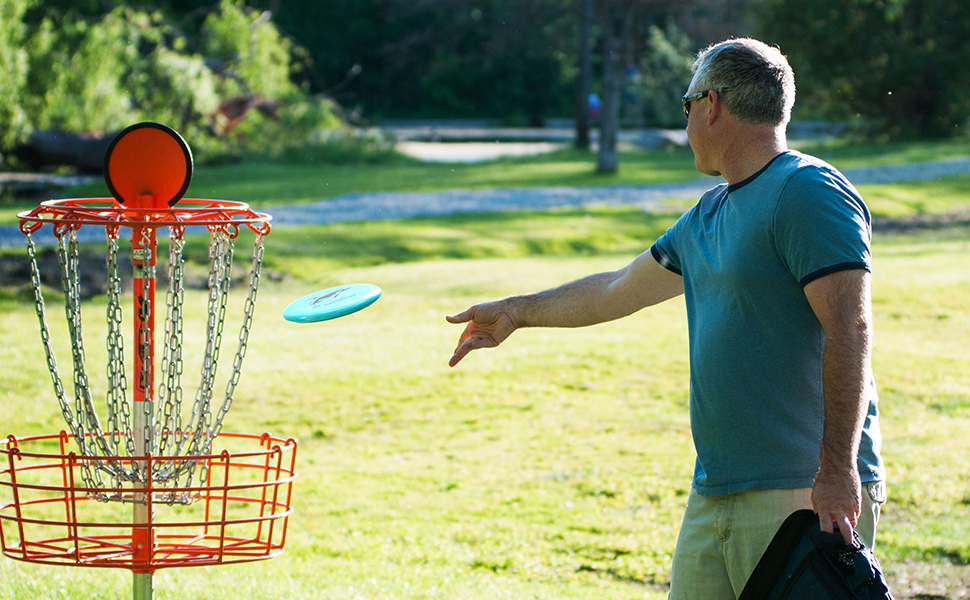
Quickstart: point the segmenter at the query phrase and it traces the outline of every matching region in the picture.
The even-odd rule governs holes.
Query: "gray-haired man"
[[[783,54],[757,40],[737,39],[715,45],[699,53],[692,82],[683,100],[689,140],[698,171],[727,180],[703,195],[650,249],[619,271],[592,275],[554,289],[480,304],[447,318],[450,323],[467,323],[450,363],[453,367],[472,350],[497,346],[519,327],[582,327],[619,318],[684,293],[689,323],[691,424],[697,455],[693,484],[673,560],[671,599],[736,599],[781,522],[794,510],[814,507],[826,531],[837,526],[848,541],[854,528],[871,547],[884,490],[876,396],[870,365],[872,326],[870,303],[870,213],[856,190],[836,169],[819,160],[788,149],[785,134],[795,93],[793,72]]]

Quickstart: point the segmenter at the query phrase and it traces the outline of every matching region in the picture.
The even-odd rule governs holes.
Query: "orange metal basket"
[[[176,207],[155,207],[153,196],[137,197],[143,205],[134,207],[119,204],[114,198],[77,198],[45,201],[31,211],[20,213],[21,229],[25,234],[37,231],[46,223],[51,223],[57,229],[77,229],[84,225],[97,225],[117,229],[123,226],[131,228],[151,228],[196,226],[219,227],[236,229],[243,225],[262,235],[269,234],[271,216],[253,211],[247,203],[224,200],[182,198]]]
[[[4,469],[0,470],[0,488],[7,492],[0,508],[0,540],[3,554],[17,560],[42,564],[128,569],[141,574],[165,568],[239,563],[271,559],[283,553],[288,519],[293,512],[291,501],[297,443],[292,439],[285,440],[269,435],[223,433],[218,436],[217,443],[239,445],[245,450],[200,456],[156,457],[90,457],[67,451],[73,436],[63,431],[58,435],[43,435],[20,438],[11,435],[0,446]],[[83,462],[95,467],[97,462],[135,460],[148,466],[175,461],[204,461],[208,468],[207,478],[197,486],[154,488],[149,480],[145,488],[87,488],[78,473]],[[149,523],[117,523],[117,503],[97,501],[107,491],[126,503],[148,505]],[[189,506],[165,501],[182,492],[198,499]]]

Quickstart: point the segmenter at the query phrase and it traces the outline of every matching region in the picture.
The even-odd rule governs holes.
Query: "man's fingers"
[[[473,350],[484,348],[490,348],[498,345],[491,338],[469,337],[463,336],[459,344],[449,362],[449,366],[453,367],[459,363],[463,358]]]
[[[473,312],[474,307],[473,307],[455,315],[446,315],[446,319],[449,323],[456,324],[465,323],[471,320]]]
[[[845,515],[841,515],[837,516],[832,513],[819,515],[820,527],[821,531],[829,533],[833,533],[837,528],[843,539],[847,545],[852,545],[854,537],[853,535],[854,529],[853,525],[849,516]]]
[[[845,543],[850,546],[853,545],[853,526],[848,516],[842,516],[839,525],[839,529]]]
[[[449,367],[453,367],[457,365],[467,354],[469,350],[463,350],[463,345],[460,345],[455,351],[453,355],[449,361]]]
[[[453,355],[449,361],[449,365],[453,367],[472,351],[477,349],[497,347],[515,329],[510,318],[499,303],[486,303],[473,306],[460,313],[453,315],[446,315],[446,320],[450,323],[457,324],[466,323]]]

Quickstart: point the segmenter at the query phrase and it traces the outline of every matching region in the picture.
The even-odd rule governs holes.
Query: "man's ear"
[[[721,96],[719,92],[712,90],[708,93],[708,98],[711,104],[711,108],[708,114],[707,124],[710,125],[720,116],[722,111],[726,110],[723,96]]]

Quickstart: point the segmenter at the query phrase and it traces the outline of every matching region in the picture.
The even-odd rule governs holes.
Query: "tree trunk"
[[[579,53],[579,71],[577,83],[577,93],[575,105],[575,147],[582,149],[590,149],[590,116],[589,97],[592,91],[592,65],[593,61],[592,32],[595,15],[595,0],[582,0],[580,20]]]
[[[619,160],[617,146],[622,80],[622,70],[620,66],[620,59],[621,41],[612,26],[605,23],[610,19],[602,19],[604,53],[603,60],[603,93],[598,155],[597,172],[602,173],[617,173]]]

